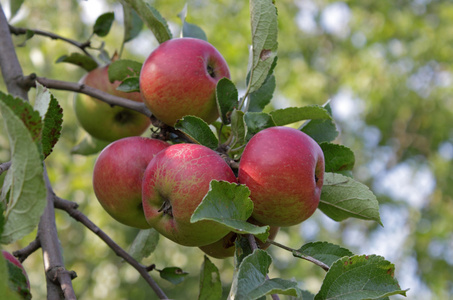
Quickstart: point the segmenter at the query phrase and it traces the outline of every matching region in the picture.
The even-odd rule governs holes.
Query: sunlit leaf
[[[176,285],[184,281],[186,276],[190,274],[177,267],[167,267],[160,271],[159,270],[160,276],[160,277],[172,283],[172,284]]]
[[[159,236],[160,236],[158,232],[152,228],[148,229],[144,229],[139,231],[136,237],[131,245],[129,250],[129,254],[139,262],[153,253],[157,246],[159,240]]]
[[[207,123],[201,119],[197,117],[193,116],[186,116],[179,120],[175,123],[175,128],[183,132],[193,141],[200,144],[212,149],[216,149],[218,146],[218,140]]]
[[[337,245],[326,242],[311,242],[313,243],[308,243],[304,245],[296,251],[293,251],[293,255],[296,257],[300,257],[302,255],[309,256],[318,260],[330,267],[334,262],[341,258],[345,256],[351,256],[354,254],[350,250],[341,247]]]
[[[122,81],[129,77],[139,77],[142,65],[142,64],[133,60],[125,59],[114,60],[109,66],[108,69],[108,76],[110,82],[118,81]]]
[[[200,290],[198,300],[220,300],[222,297],[222,284],[220,278],[220,274],[218,268],[211,262],[207,256],[204,256],[204,259],[200,274],[200,284],[199,288]]]

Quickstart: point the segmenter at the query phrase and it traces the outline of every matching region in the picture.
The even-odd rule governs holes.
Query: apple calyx
[[[169,200],[164,200],[161,207],[159,208],[158,212],[163,212],[164,215],[170,215],[168,216],[173,217],[172,208],[172,206]]]

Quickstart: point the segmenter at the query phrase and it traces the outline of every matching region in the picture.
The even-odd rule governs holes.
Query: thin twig
[[[329,271],[330,267],[324,263],[310,256],[307,256],[302,254],[298,251],[295,249],[293,249],[277,242],[270,240],[267,241],[270,242],[270,243],[283,249],[297,254],[297,256],[296,257],[309,261],[319,266],[325,270],[325,271]]]
[[[28,257],[30,255],[36,251],[41,248],[41,243],[38,236],[36,239],[31,242],[30,243],[30,244],[23,248],[19,250],[13,252],[13,255],[18,258],[18,259],[21,263],[25,261]]]
[[[7,162],[1,163],[0,166],[0,175],[4,172],[8,170],[10,167],[12,163],[13,162],[9,161]]]
[[[98,236],[114,251],[116,255],[122,258],[133,267],[137,270],[155,292],[159,299],[168,299],[168,298],[156,282],[152,278],[148,272],[147,267],[141,264],[131,256],[122,248],[117,244],[103,231],[90,220],[90,219],[77,209],[77,207],[75,203],[55,196],[54,202],[55,208],[60,209],[65,211],[73,218],[81,223],[90,230]]]

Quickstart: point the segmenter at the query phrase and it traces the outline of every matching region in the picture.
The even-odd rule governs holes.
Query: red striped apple
[[[237,182],[235,175],[227,163],[214,151],[204,146],[196,144],[175,144],[158,153],[150,163],[145,171],[143,179],[142,196],[144,213],[149,224],[165,237],[179,244],[187,246],[200,246],[215,242],[227,234],[229,230],[224,226],[212,221],[204,220],[194,223],[190,222],[191,216],[209,190],[211,180]]]
[[[239,182],[246,185],[251,191],[251,198],[254,204],[254,210],[252,216],[259,222],[269,225],[282,227],[295,225],[302,222],[312,215],[318,206],[324,177],[324,156],[321,148],[310,136],[296,129],[278,126],[262,130],[251,138],[244,150],[239,164],[238,177]]]
[[[201,118],[208,123],[215,121],[219,115],[216,103],[215,91],[217,82],[224,77],[230,78],[228,66],[225,60],[215,47],[203,40],[192,38],[175,38],[167,41],[159,45],[150,55],[143,64],[140,75],[140,89],[146,105],[157,119],[170,126],[174,126],[177,120],[187,115],[193,115]]]
[[[169,146],[169,144],[160,140],[142,137],[128,137],[113,142],[103,149],[96,160],[93,173],[93,186],[95,194],[101,205],[114,219],[126,225],[139,228],[151,228],[145,218],[142,206],[141,192],[142,184],[142,176],[148,164],[157,153]]]
[[[100,100],[81,93],[77,93],[74,102],[75,113],[78,120],[83,129],[92,136],[98,139],[110,142],[124,137],[141,135],[150,125],[150,119],[146,116],[138,112],[119,106],[112,106]],[[103,67],[92,70],[81,79],[81,83],[113,95],[125,98],[137,102],[144,102],[139,92],[126,93],[116,89],[120,84],[119,80],[111,83],[108,78],[108,65]]]

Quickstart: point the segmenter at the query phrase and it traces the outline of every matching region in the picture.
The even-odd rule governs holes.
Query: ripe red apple
[[[77,93],[74,102],[75,114],[81,126],[92,136],[98,139],[110,142],[124,137],[141,135],[150,125],[150,119],[146,116],[142,114],[120,106],[112,106],[100,100],[87,95]],[[120,84],[119,80],[111,83],[108,78],[108,65],[103,67],[94,69],[85,75],[81,80],[85,85],[96,88],[107,93],[132,100],[138,102],[144,102],[139,92],[128,93],[116,90]]]
[[[23,266],[17,258],[15,257],[10,253],[4,250],[2,250],[2,254],[8,264],[8,261],[21,269],[23,275],[24,275],[26,282],[25,281],[25,286],[19,281],[18,280],[16,276],[18,276],[10,273],[10,276],[14,276],[15,277],[13,281],[11,282],[13,287],[14,286],[17,290],[16,291],[26,299],[28,299],[27,297],[31,298],[30,293],[30,284],[28,276]]]
[[[126,225],[139,228],[150,228],[150,226],[146,221],[143,210],[141,197],[142,179],[143,174],[148,164],[157,153],[169,146],[169,144],[160,140],[136,136],[120,139],[110,144],[102,150],[95,163],[93,174],[93,186],[95,194],[100,203],[107,212],[116,220]]]
[[[204,146],[196,144],[176,144],[165,149],[157,154],[148,166],[144,174],[142,192],[143,207],[147,221],[150,225],[167,238],[179,244],[187,246],[200,246],[215,242],[227,234],[229,230],[225,227],[212,221],[205,220],[194,223],[190,223],[191,216],[209,190],[211,180],[236,182],[236,178],[233,172],[226,162],[214,151]]]
[[[238,179],[241,184],[247,185],[251,192],[251,198],[254,204],[254,210],[252,216],[258,221],[264,224],[283,227],[295,225],[300,223],[312,215],[318,206],[324,177],[324,155],[319,145],[310,137],[299,130],[287,127],[272,127],[261,131],[251,138],[244,150],[239,164]]]
[[[210,256],[215,258],[222,259],[234,256],[235,250],[235,241],[237,237],[237,233],[233,232],[230,232],[220,240],[211,244],[199,247],[201,250]],[[274,240],[280,228],[275,226],[270,226],[269,235],[268,240]],[[264,243],[255,237],[258,247],[263,250],[265,250],[272,244],[269,242],[264,242]],[[264,226],[261,224],[252,218],[247,221],[255,225]]]
[[[225,77],[230,78],[228,66],[225,60],[215,47],[203,40],[192,38],[178,38],[169,40],[159,45],[150,55],[143,64],[140,76],[140,89],[146,105],[157,118],[167,125],[174,126],[175,122],[186,115],[193,115],[201,118],[208,123],[215,121],[219,115],[216,103],[215,89],[218,81]]]

